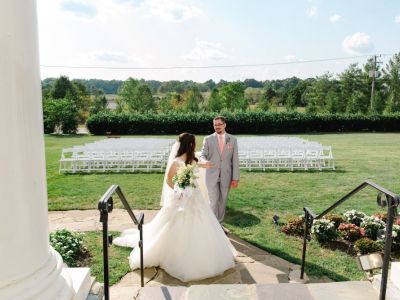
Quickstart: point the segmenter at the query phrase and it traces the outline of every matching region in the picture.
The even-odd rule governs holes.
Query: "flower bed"
[[[343,216],[335,215],[328,215],[324,218],[314,220],[313,224],[311,228],[311,233],[318,242],[326,247],[334,249],[339,249],[352,255],[359,254],[366,254],[383,251],[385,240],[386,221],[387,219],[386,214],[378,213],[369,216],[362,212],[354,210],[344,212]],[[281,227],[281,231],[287,234],[300,236],[303,235],[304,225],[304,217],[297,217],[288,221],[288,223]],[[396,219],[393,226],[392,235],[393,238],[392,245],[393,256],[400,256],[400,219]]]

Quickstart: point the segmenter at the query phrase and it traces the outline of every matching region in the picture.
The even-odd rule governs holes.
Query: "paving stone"
[[[238,252],[242,253],[242,254],[247,256],[258,255],[265,255],[269,254],[267,252],[252,245],[242,240],[236,236],[232,234],[228,236],[232,244]]]
[[[141,283],[141,279],[140,270],[136,270],[126,274],[117,284],[119,286],[123,286],[140,285]],[[157,273],[157,269],[153,267],[154,268],[148,268],[144,269],[144,282],[145,284],[151,280],[155,277]]]
[[[294,284],[284,283],[279,285],[275,284],[268,284],[256,285],[257,299],[262,300],[266,299],[271,300],[312,300],[313,298],[305,285],[301,284]]]
[[[247,285],[193,285],[187,290],[186,297],[187,300],[214,300],[229,299],[233,300],[235,299],[246,300],[250,300],[254,299],[251,292]]]
[[[139,293],[140,287],[141,286],[112,286],[110,289],[110,299],[115,300],[134,300],[138,293]]]
[[[278,283],[284,278],[287,277],[287,273],[285,273],[260,262],[253,262],[255,263],[243,264],[244,268],[241,271],[242,283],[252,284],[257,283],[257,284]]]
[[[184,300],[187,288],[185,287],[160,286],[162,287],[145,287],[141,289],[139,295],[137,299],[140,300]]]
[[[236,263],[253,263],[256,261],[252,258],[247,256],[239,256],[241,257],[236,257],[235,260]]]
[[[378,294],[372,286],[372,284],[368,281],[348,281],[346,282],[322,283],[308,284],[306,285],[310,293],[315,299],[322,300],[336,300],[340,299],[353,300],[378,300]]]
[[[296,268],[296,269],[290,271],[288,276],[291,283],[300,283],[304,284],[309,282],[309,278],[305,272],[302,280],[300,277],[301,275],[301,269]]]
[[[50,211],[48,214],[50,233],[60,229],[66,228],[72,231],[84,232],[85,231],[102,231],[102,223],[99,222],[99,210],[71,210],[69,211]],[[122,231],[129,228],[135,228],[136,226],[130,218],[126,210],[122,209],[114,209],[109,215],[109,221],[108,223],[110,231]],[[146,210],[141,212],[143,212],[145,216],[145,223],[150,222],[159,210]],[[140,211],[134,211],[135,215],[138,215]]]

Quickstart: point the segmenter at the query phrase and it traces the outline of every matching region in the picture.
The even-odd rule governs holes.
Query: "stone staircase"
[[[355,300],[377,300],[379,292],[375,290],[373,286],[369,281],[353,282],[333,282],[328,278],[308,278],[306,275],[304,280],[300,280],[300,266],[288,262],[280,258],[270,254],[230,234],[230,240],[237,250],[239,255],[236,260],[236,266],[219,276],[195,282],[184,283],[172,277],[161,268],[149,268],[145,270],[145,287],[140,289],[140,271],[130,272],[117,284],[110,288],[110,299],[115,300],[216,300],[239,299],[248,300],[269,299],[290,300],[294,299],[305,300],[311,299],[334,300],[344,299]]]
[[[270,300],[311,300],[315,299],[324,300],[378,300],[378,294],[369,281],[357,282],[314,283],[308,284],[289,283],[273,284],[250,284],[252,285],[241,284],[194,285],[187,287],[175,287],[171,286],[153,287],[144,287],[136,297],[131,299],[146,300],[221,300],[229,299],[252,300],[262,300],[266,299]]]

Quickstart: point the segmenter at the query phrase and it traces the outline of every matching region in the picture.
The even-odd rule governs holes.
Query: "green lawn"
[[[277,214],[283,219],[301,214],[303,206],[308,206],[318,213],[365,180],[371,180],[396,193],[400,193],[399,173],[400,134],[355,133],[357,134],[330,134],[296,135],[303,138],[318,141],[325,145],[332,145],[337,167],[337,171],[311,172],[248,172],[242,171],[239,189],[231,191],[225,225],[242,238],[286,259],[296,263],[300,262],[302,242],[299,238],[289,237],[281,233],[271,222],[272,215]],[[46,148],[49,206],[49,210],[89,209],[97,207],[97,201],[111,184],[119,184],[126,195],[132,207],[136,209],[158,209],[159,197],[163,178],[163,174],[98,174],[68,175],[58,174],[58,162],[62,148],[85,143],[104,138],[100,136],[45,136]],[[317,276],[326,275],[335,280],[354,280],[363,278],[363,273],[358,271],[354,259],[341,252],[323,248],[313,241],[307,251],[307,274]],[[336,209],[337,214],[353,208],[369,213],[381,211],[376,205],[376,192],[366,189]],[[202,143],[203,136],[198,136],[198,146]],[[116,207],[122,207],[117,201]]]

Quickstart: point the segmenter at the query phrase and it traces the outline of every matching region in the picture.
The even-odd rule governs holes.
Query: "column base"
[[[64,268],[62,259],[58,252],[57,252],[50,246],[49,256],[47,261],[42,267],[26,277],[14,282],[0,288],[0,299],[39,300],[70,300],[74,298],[75,294],[73,287],[73,283],[69,273],[65,272],[62,272]]]

